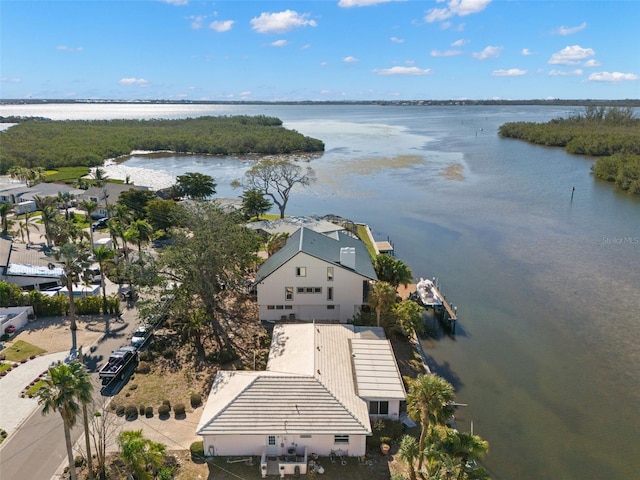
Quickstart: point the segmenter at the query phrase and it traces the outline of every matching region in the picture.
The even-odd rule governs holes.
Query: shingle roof
[[[368,422],[366,426],[350,413],[322,383],[313,377],[289,375],[275,375],[268,372],[219,372],[196,433],[200,435],[223,434],[362,434],[369,433]],[[210,406],[208,402],[217,403],[215,412],[207,412]]]
[[[311,230],[305,227],[301,228],[288,238],[286,244],[261,265],[256,276],[256,284],[262,281],[299,252],[304,252],[341,268],[346,268],[340,262],[340,250],[344,247],[353,247],[355,251],[355,272],[369,279],[378,280],[366,247],[362,241],[342,232],[336,232],[337,239]]]

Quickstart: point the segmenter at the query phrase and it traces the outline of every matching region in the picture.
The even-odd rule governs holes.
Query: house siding
[[[245,455],[254,456],[261,455],[263,448],[267,447],[267,454],[271,456],[285,455],[289,447],[307,447],[307,452],[323,456],[329,456],[332,450],[339,450],[348,451],[348,456],[361,456],[366,454],[366,435],[349,435],[349,444],[334,444],[334,435],[312,435],[308,437],[302,437],[298,435],[276,435],[276,446],[267,446],[268,435],[264,435],[203,435],[204,453],[209,456],[241,456]]]
[[[358,313],[362,304],[363,294],[363,283],[364,277],[337,264],[333,264],[317,258],[304,252],[299,252],[286,262],[279,268],[258,284],[258,302],[260,319],[270,321],[280,320],[285,315],[288,319],[292,313],[297,320],[322,320],[337,321],[345,323]],[[298,287],[321,287],[321,293],[298,293]],[[293,287],[293,300],[285,300],[285,287]],[[305,267],[307,276],[296,276],[297,267]],[[328,280],[327,273],[327,267],[333,267],[333,280]],[[333,288],[332,300],[327,300],[328,288]],[[327,306],[334,306],[328,310]],[[273,310],[267,307],[274,306]]]

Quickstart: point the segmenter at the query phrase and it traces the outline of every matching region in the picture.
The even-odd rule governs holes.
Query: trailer
[[[104,385],[114,380],[119,380],[123,378],[123,373],[128,370],[130,366],[137,364],[138,360],[138,353],[136,347],[124,346],[115,351],[111,354],[107,363],[100,368],[99,373],[99,377]]]

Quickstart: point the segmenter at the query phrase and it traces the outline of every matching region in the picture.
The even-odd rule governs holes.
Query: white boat
[[[424,306],[429,307],[442,306],[442,299],[438,293],[434,283],[430,280],[421,278],[420,279],[416,286],[418,297]]]

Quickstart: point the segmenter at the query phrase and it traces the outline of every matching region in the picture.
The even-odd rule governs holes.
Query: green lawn
[[[0,373],[8,370],[13,367],[11,363],[4,362],[0,362]]]
[[[36,395],[37,391],[45,385],[46,385],[46,382],[42,380],[38,380],[35,384],[28,389],[26,390],[25,394],[28,396],[32,397]]]
[[[73,183],[78,181],[78,179],[88,174],[89,172],[89,167],[83,166],[75,166],[71,167],[60,167],[59,169],[52,171],[46,171],[46,182],[54,182]]]
[[[7,348],[6,348],[1,352],[5,354],[7,361],[15,362],[19,362],[25,359],[29,359],[33,355],[39,355],[45,353],[47,351],[36,346],[30,344],[21,340],[17,340],[14,344]]]

